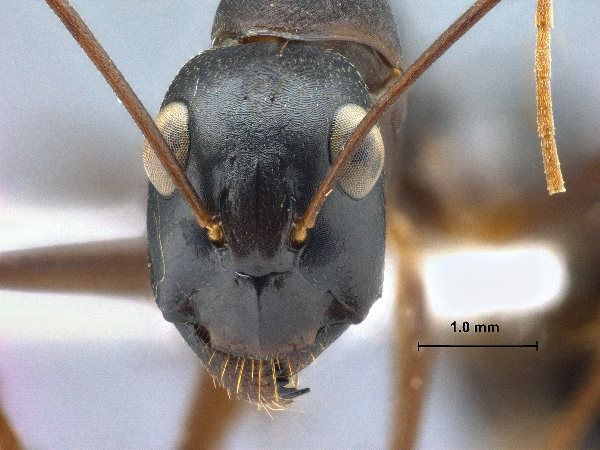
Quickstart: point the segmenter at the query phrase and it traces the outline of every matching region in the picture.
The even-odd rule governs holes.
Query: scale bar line
[[[453,347],[462,348],[474,347],[479,348],[507,348],[511,347],[516,348],[534,348],[539,352],[539,344],[537,340],[535,344],[421,344],[418,341],[418,351],[420,351],[420,348],[449,348]]]

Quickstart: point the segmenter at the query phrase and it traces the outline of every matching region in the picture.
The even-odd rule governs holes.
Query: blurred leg
[[[587,432],[597,419],[600,408],[600,356],[596,355],[595,359],[589,369],[583,384],[574,395],[567,407],[565,412],[559,416],[551,433],[542,448],[548,449],[565,450],[575,448],[581,448]]]
[[[20,450],[22,447],[14,431],[9,423],[7,418],[2,410],[0,410],[0,449],[5,450]]]
[[[83,243],[13,251],[0,253],[0,288],[5,289],[28,291],[59,292],[67,293],[82,292],[105,295],[131,296],[153,298],[148,272],[147,246],[145,238],[136,238],[103,242]]]
[[[180,446],[181,450],[198,450],[222,448],[227,432],[235,421],[243,406],[243,402],[234,398],[229,398],[227,391],[219,386],[214,386],[212,378],[201,368],[202,373],[199,379],[194,401],[189,414]]]
[[[395,396],[393,428],[390,449],[414,449],[419,433],[419,428],[425,397],[427,392],[428,374],[433,354],[430,349],[419,352],[417,344],[425,341],[428,334],[428,322],[423,283],[421,273],[421,264],[416,236],[412,231],[410,223],[404,217],[392,216],[388,223],[388,238],[400,255],[399,286],[397,292],[397,304],[395,310],[396,336],[395,355],[396,366],[395,373]]]

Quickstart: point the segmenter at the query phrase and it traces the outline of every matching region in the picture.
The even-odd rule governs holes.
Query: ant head
[[[333,189],[305,243],[299,248],[293,248],[288,240],[293,219],[303,213],[343,144],[370,106],[370,96],[360,74],[344,57],[330,51],[290,43],[281,53],[281,42],[259,42],[205,51],[183,67],[167,93],[162,111],[181,124],[162,124],[163,134],[174,133],[165,139],[190,150],[180,159],[186,166],[186,174],[210,213],[221,218],[225,245],[216,246],[196,221],[178,191],[164,189],[159,177],[151,177],[148,208],[148,229],[152,282],[158,304],[167,319],[174,322],[197,354],[225,383],[227,370],[221,373],[224,355],[256,361],[286,361],[285,369],[274,368],[277,377],[291,376],[308,364],[350,325],[361,321],[381,294],[385,237],[385,203],[382,172],[384,143],[378,130],[374,130]],[[231,373],[230,382],[238,382]]]

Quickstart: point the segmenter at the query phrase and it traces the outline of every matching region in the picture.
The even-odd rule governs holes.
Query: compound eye
[[[162,134],[171,151],[184,170],[186,167],[189,154],[190,141],[188,121],[189,117],[188,110],[185,104],[178,102],[172,102],[162,108],[155,120],[156,125]],[[176,187],[172,179],[161,163],[159,158],[146,139],[144,140],[143,151],[143,159],[145,170],[150,181],[161,195],[168,196],[174,192]]]
[[[384,143],[377,124],[364,139],[341,174],[338,181],[344,192],[352,198],[357,200],[365,197],[371,190],[379,178],[383,168],[384,160]],[[335,112],[330,138],[330,153],[332,161],[338,156],[344,145],[366,114],[366,110],[355,104],[345,104]]]

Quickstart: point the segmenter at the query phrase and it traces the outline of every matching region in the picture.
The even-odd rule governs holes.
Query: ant
[[[217,238],[217,240],[218,240],[218,239]],[[260,399],[260,396],[259,397]]]

